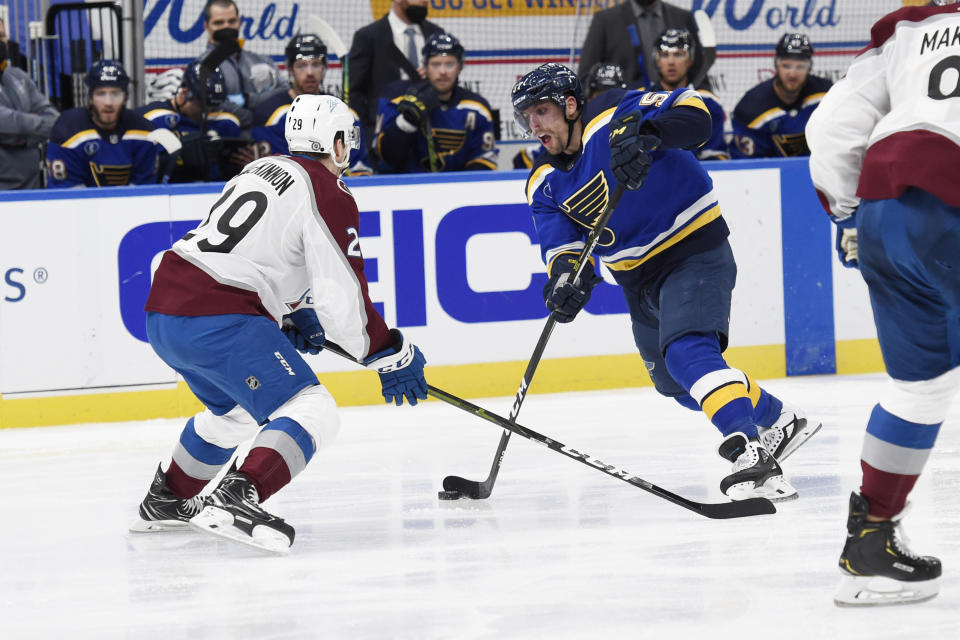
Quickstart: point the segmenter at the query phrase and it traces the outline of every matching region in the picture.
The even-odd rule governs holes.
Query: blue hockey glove
[[[370,356],[364,361],[364,365],[377,371],[381,379],[382,391],[386,403],[394,402],[398,407],[402,404],[405,397],[410,405],[416,405],[419,399],[423,400],[427,399],[427,385],[423,370],[426,361],[419,348],[408,342],[397,329],[390,329],[394,346]]]
[[[283,317],[282,331],[297,350],[302,353],[319,354],[325,341],[325,333],[314,310],[310,308],[301,308]]]
[[[642,185],[653,162],[652,153],[661,146],[661,139],[652,133],[654,129],[649,124],[642,122],[642,115],[638,112],[632,112],[609,122],[610,162],[611,170],[619,182],[630,190],[638,190]]]
[[[574,271],[574,264],[577,257],[572,255],[562,255],[554,260],[552,267],[552,274],[543,290],[543,294],[547,308],[554,314],[557,322],[564,323],[571,322],[577,314],[589,301],[592,289],[603,279],[595,273],[592,262],[585,268],[579,279],[573,281]]]
[[[858,241],[855,217],[852,216],[842,221],[837,222],[836,247],[839,259],[843,266],[849,268],[855,268],[859,269],[858,254]]]

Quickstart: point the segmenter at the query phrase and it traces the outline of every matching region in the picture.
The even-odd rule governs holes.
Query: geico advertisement
[[[161,253],[203,218],[218,195],[215,185],[192,188],[202,193],[138,196],[136,188],[116,192],[129,196],[4,202],[0,239],[2,265],[0,394],[101,388],[169,383],[176,377],[154,354],[146,341],[144,305]],[[361,244],[372,298],[389,324],[399,328],[421,346],[431,365],[527,360],[548,315],[541,296],[546,279],[533,222],[523,196],[524,178],[516,174],[467,181],[391,184],[381,178],[351,181],[361,214]],[[714,178],[729,225],[740,272],[732,316],[732,346],[784,343],[778,169],[714,172]],[[630,323],[620,288],[604,282],[596,288],[585,311],[573,324],[558,326],[547,348],[545,358],[634,353]],[[322,354],[310,360],[316,371],[347,370],[351,364]]]

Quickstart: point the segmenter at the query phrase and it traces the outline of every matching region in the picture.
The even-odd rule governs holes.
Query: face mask
[[[652,5],[657,0],[635,0],[635,2],[641,6],[646,7]]]
[[[238,40],[239,34],[238,29],[228,28],[222,28],[212,33],[212,36],[215,42],[234,41]]]
[[[409,6],[405,8],[405,14],[410,21],[416,24],[422,23],[426,18],[428,10],[426,6]]]

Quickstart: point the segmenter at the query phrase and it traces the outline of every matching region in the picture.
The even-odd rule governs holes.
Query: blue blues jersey
[[[498,151],[495,144],[492,111],[487,101],[480,95],[455,85],[451,99],[430,111],[429,118],[433,133],[434,149],[441,171],[482,170],[496,170]],[[410,93],[413,85],[421,82],[400,81],[387,85],[379,102],[376,132],[377,152],[381,159],[380,170],[391,173],[411,173],[428,171],[430,166],[428,138],[420,131],[406,133],[396,125],[398,111],[396,106],[405,94]]]
[[[697,151],[698,158],[702,160],[724,160],[729,159],[728,146],[724,134],[726,115],[716,96],[708,91],[700,89],[699,93],[710,114],[712,122],[712,130],[710,139]],[[662,85],[656,83],[651,86],[651,91],[664,91]]]
[[[182,139],[193,134],[200,134],[201,125],[176,110],[169,100],[151,102],[134,111],[154,124],[156,128],[165,128],[175,133]],[[242,139],[243,135],[237,115],[223,111],[207,113],[207,131],[214,131],[222,138]],[[196,174],[199,169],[185,165],[183,153],[177,160],[177,165],[172,174],[170,182],[189,182],[201,179]],[[208,175],[202,180],[211,181],[219,181],[226,178],[218,162],[207,163]],[[160,154],[160,167],[165,166],[168,155],[162,148]]]
[[[148,136],[154,125],[129,109],[122,109],[116,127],[109,131],[100,129],[94,123],[87,108],[74,108],[63,112],[53,126],[46,154],[49,188],[114,186],[156,183],[158,147]]]
[[[711,179],[691,151],[664,146],[653,153],[654,161],[641,189],[625,192],[602,233],[593,255],[601,259],[621,286],[636,289],[673,261],[718,245],[728,234]],[[692,89],[682,88],[671,92],[609,90],[588,103],[582,116],[583,132],[580,152],[574,156],[542,154],[527,179],[526,193],[539,237],[542,256],[549,272],[555,259],[564,254],[580,254],[587,234],[605,207],[616,180],[610,168],[609,122],[616,117],[638,110],[644,120],[656,121],[672,110],[681,109],[702,123],[703,137],[693,142],[694,148],[708,137],[707,108],[699,94]]]
[[[790,105],[784,104],[775,92],[772,79],[763,82],[749,90],[738,103],[733,114],[733,138],[730,145],[730,154],[732,158],[788,157],[810,155],[804,132],[810,116],[832,84],[828,79],[810,75],[795,102]]]
[[[273,94],[258,105],[253,114],[253,126],[250,134],[259,145],[258,154],[261,157],[268,155],[289,155],[289,150],[285,136],[285,124],[288,111],[293,100],[288,90],[284,89]],[[355,119],[355,123],[361,130],[361,148],[350,150],[350,161],[346,175],[352,176],[369,175],[373,172],[367,163],[367,154],[363,131],[356,113],[351,110]]]

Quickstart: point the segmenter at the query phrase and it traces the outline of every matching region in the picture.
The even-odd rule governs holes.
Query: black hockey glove
[[[555,259],[552,268],[552,274],[543,290],[544,299],[547,307],[554,315],[557,322],[564,323],[571,322],[577,314],[589,301],[592,290],[602,279],[594,270],[592,263],[585,268],[579,279],[573,280],[576,256],[570,255],[564,255]]]
[[[283,317],[282,331],[297,350],[302,353],[319,354],[325,341],[325,333],[314,310],[310,308],[301,308]]]
[[[617,179],[629,190],[638,190],[642,185],[653,162],[652,153],[661,146],[661,139],[653,134],[654,128],[641,120],[641,113],[633,112],[609,122],[609,139],[611,151],[610,161],[611,169]]]
[[[410,126],[419,129],[426,122],[430,112],[440,104],[439,96],[429,83],[423,83],[416,86],[409,87],[410,92],[402,96],[397,105],[398,112]]]

